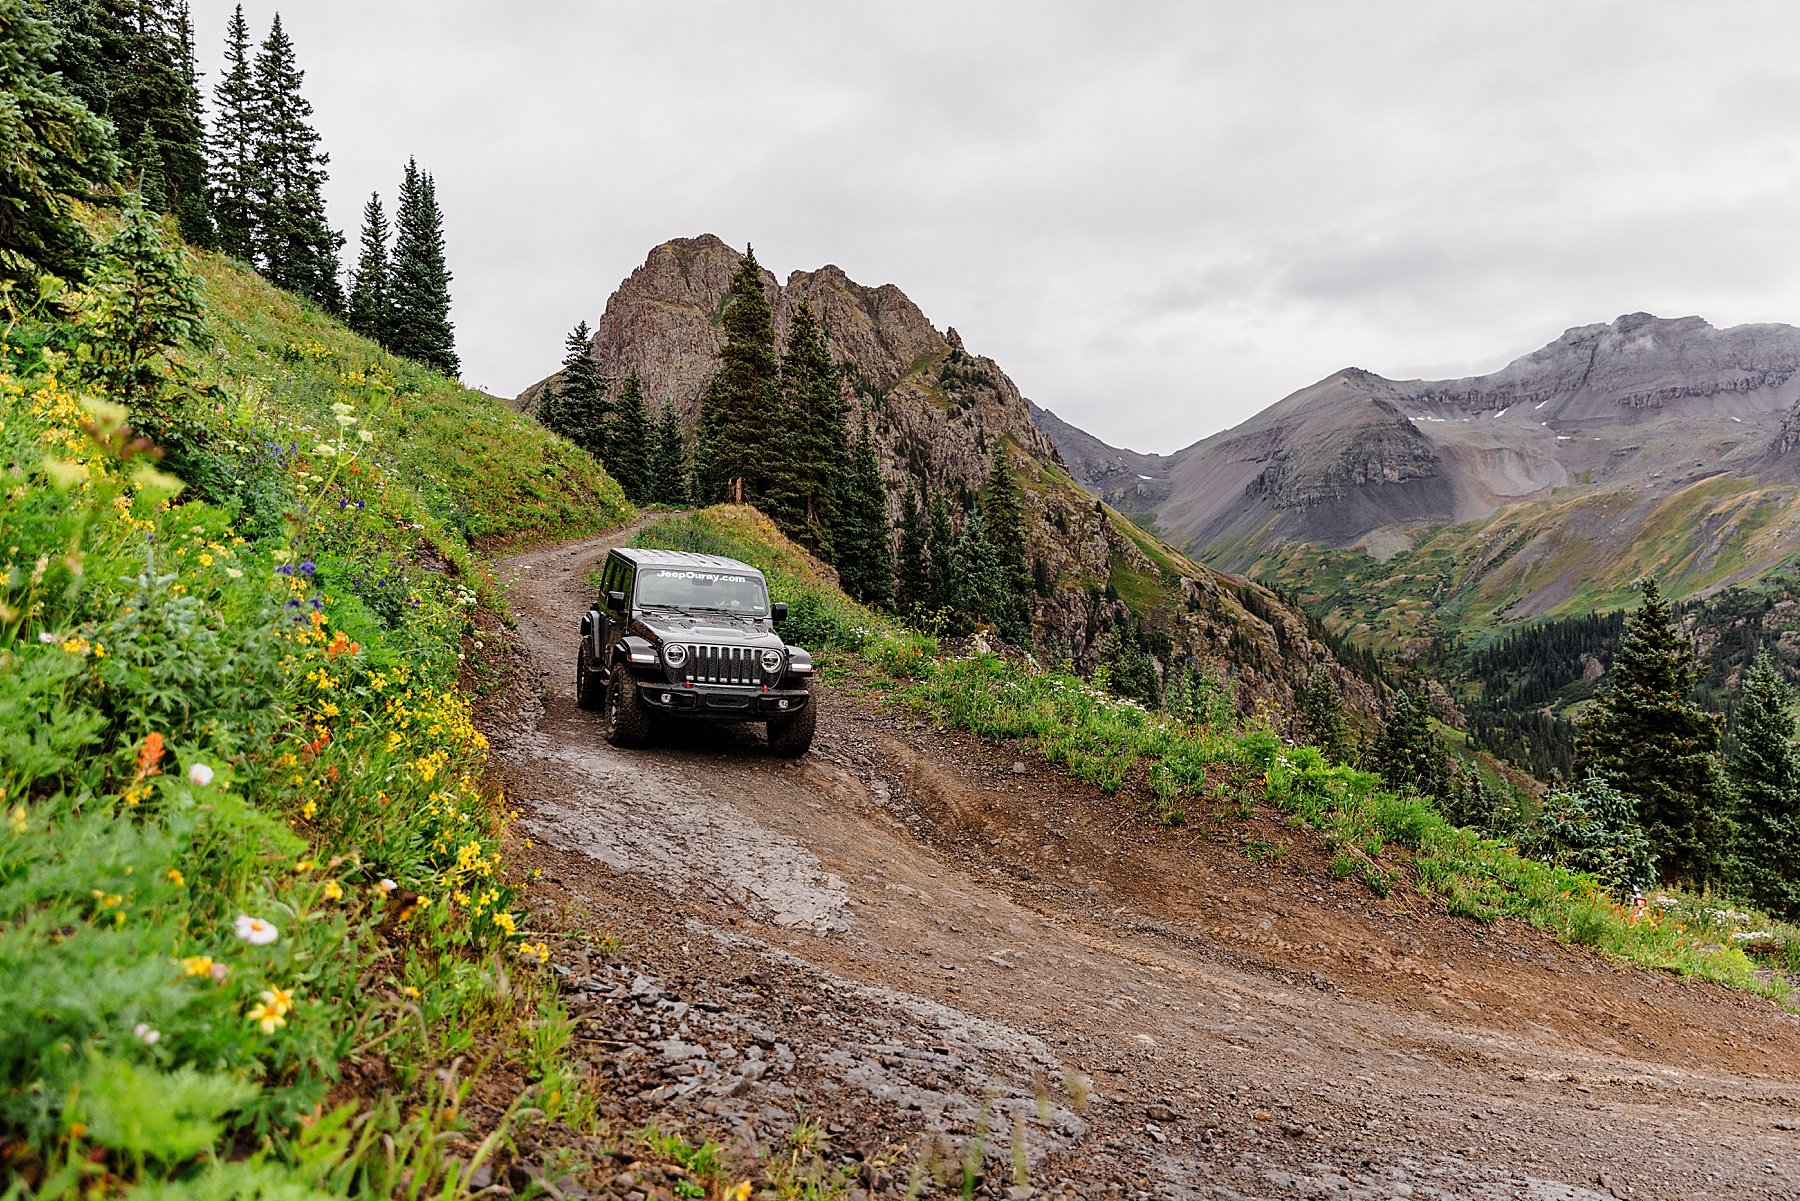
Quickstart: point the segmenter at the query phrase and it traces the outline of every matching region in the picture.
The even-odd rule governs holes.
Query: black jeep
[[[611,551],[603,567],[597,605],[583,615],[576,673],[576,700],[582,708],[601,712],[607,741],[618,747],[643,746],[658,719],[676,716],[730,722],[766,722],[770,750],[786,758],[807,752],[814,736],[815,714],[809,687],[814,664],[807,650],[787,645],[774,628],[787,617],[785,604],[771,605],[763,573],[741,562],[719,556],[676,551],[628,548]]]

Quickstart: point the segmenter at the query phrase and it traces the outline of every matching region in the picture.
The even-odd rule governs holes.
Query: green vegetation
[[[1665,879],[1703,886],[1718,882],[1729,850],[1733,796],[1718,753],[1724,721],[1703,711],[1689,699],[1694,684],[1690,650],[1674,629],[1672,614],[1652,579],[1643,582],[1643,605],[1628,618],[1606,691],[1580,725],[1576,763],[1632,799]]]
[[[1784,975],[1760,972],[1745,948],[1800,948],[1800,930],[1723,906],[1708,896],[1668,889],[1640,905],[1615,898],[1593,874],[1521,856],[1516,846],[1455,825],[1427,797],[1388,789],[1379,775],[1330,761],[1314,747],[1289,745],[1262,720],[1243,721],[1231,706],[1196,706],[1178,714],[1158,712],[1063,673],[1043,672],[993,654],[939,659],[934,644],[834,595],[827,574],[752,510],[727,506],[667,519],[645,530],[639,541],[728,554],[768,570],[776,595],[793,603],[801,597],[837,616],[817,627],[822,642],[848,653],[840,666],[878,686],[889,702],[996,741],[1025,745],[1101,790],[1133,798],[1148,819],[1177,825],[1214,810],[1225,822],[1261,803],[1322,840],[1338,877],[1356,877],[1377,897],[1405,887],[1438,899],[1450,913],[1485,923],[1508,917],[1642,966],[1671,970],[1786,998]],[[1247,839],[1240,846],[1254,862],[1279,860],[1288,852],[1261,839]],[[1601,867],[1617,858],[1568,858]]]
[[[201,260],[202,288],[153,221],[131,206],[107,231],[91,277],[28,297],[8,293],[0,355],[0,460],[17,484],[0,497],[0,966],[0,1136],[8,1185],[44,1197],[73,1197],[166,1180],[197,1194],[451,1192],[506,1136],[460,1117],[475,1074],[453,1062],[479,1048],[485,1069],[512,1073],[528,1091],[508,1121],[586,1121],[555,1051],[558,1003],[530,966],[548,953],[520,930],[499,852],[504,806],[483,784],[484,746],[463,687],[465,648],[481,646],[476,616],[492,592],[470,550],[473,539],[522,540],[600,531],[630,513],[617,488],[577,453],[491,400],[384,352],[220,256]],[[467,1133],[478,1150],[451,1157],[447,1144]],[[137,436],[153,422],[168,440],[163,448]]]

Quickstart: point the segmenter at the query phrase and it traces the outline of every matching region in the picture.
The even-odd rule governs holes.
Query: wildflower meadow
[[[159,337],[116,346],[82,291],[6,292],[0,368],[0,978],[0,1178],[8,1195],[99,1196],[149,1181],[194,1195],[395,1193],[402,1180],[455,1193],[472,1165],[444,1153],[473,1064],[531,1059],[522,1023],[544,999],[530,971],[548,952],[524,927],[503,858],[506,802],[484,778],[485,750],[466,688],[477,611],[498,603],[467,541],[603,529],[629,512],[614,484],[501,406],[383,354],[219,259],[203,291],[190,258],[142,211],[127,211],[102,249],[101,279],[178,278],[180,321],[136,314]],[[467,421],[510,428],[514,456],[469,479],[449,471],[416,429],[461,405]],[[507,473],[524,474],[547,524],[481,515],[485,494],[508,488]],[[546,490],[546,463],[568,466],[574,500]],[[400,432],[402,414],[441,410]],[[347,1070],[378,1083],[346,1090]]]

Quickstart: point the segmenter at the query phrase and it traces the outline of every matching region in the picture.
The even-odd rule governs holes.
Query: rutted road
[[[693,729],[638,751],[614,751],[573,701],[571,648],[591,569],[630,531],[504,560],[515,617],[516,684],[485,723],[545,876],[530,892],[543,925],[619,938],[614,952],[566,939],[556,954],[593,1063],[615,1080],[615,1110],[629,1120],[690,1118],[767,1149],[801,1116],[819,1115],[866,1165],[857,1186],[871,1196],[902,1196],[919,1162],[948,1161],[980,1134],[988,1152],[982,1193],[1004,1197],[1021,1158],[1037,1197],[1800,1197],[1800,1022],[1763,1000],[1606,965],[1519,927],[1480,928],[1436,913],[1419,897],[1371,898],[1359,883],[1330,881],[1300,835],[1289,864],[1246,863],[1231,823],[1167,832],[1124,817],[1121,802],[976,740],[930,729],[872,699],[824,689],[816,749],[798,763],[766,756],[759,729]]]

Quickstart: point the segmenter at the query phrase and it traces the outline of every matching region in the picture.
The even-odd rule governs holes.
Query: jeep
[[[605,737],[614,747],[642,747],[658,723],[674,718],[766,723],[768,747],[777,755],[797,758],[809,749],[816,728],[810,690],[813,663],[808,650],[786,644],[775,628],[786,619],[786,604],[771,604],[762,572],[727,557],[669,550],[627,548],[610,551],[602,570],[597,601],[581,618],[575,694],[580,708],[601,713]]]

